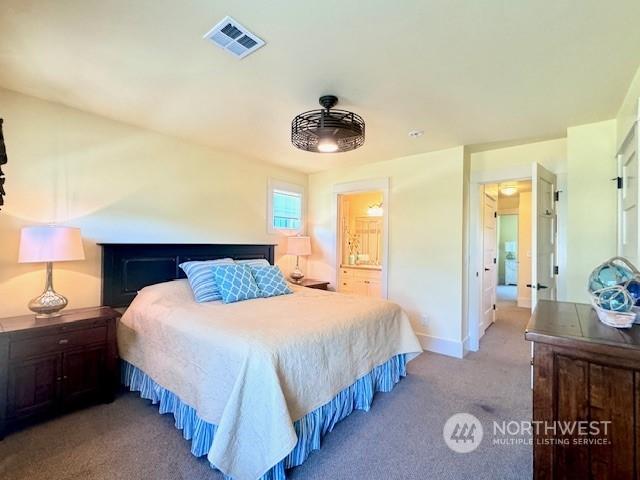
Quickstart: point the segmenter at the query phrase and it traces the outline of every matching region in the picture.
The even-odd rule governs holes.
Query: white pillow
[[[247,260],[236,260],[235,263],[240,264],[245,264],[250,266],[251,267],[271,266],[268,260],[264,259],[249,259]]]

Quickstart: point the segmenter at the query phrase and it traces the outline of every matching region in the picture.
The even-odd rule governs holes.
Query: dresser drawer
[[[340,268],[339,271],[340,277],[350,278],[353,274],[353,269],[345,268]]]
[[[342,277],[340,281],[338,283],[338,289],[336,289],[340,292],[351,293],[353,290],[353,282],[348,279],[349,278]]]
[[[105,342],[107,335],[107,326],[99,326],[99,327],[80,329],[54,335],[48,335],[22,339],[12,341],[10,347],[10,359],[22,358],[66,350],[75,347],[96,343]]]
[[[381,281],[381,270],[365,269],[359,269],[355,274],[356,278],[360,280],[375,281]]]

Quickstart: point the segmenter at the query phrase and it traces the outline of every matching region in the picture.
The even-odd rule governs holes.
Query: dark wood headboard
[[[237,260],[250,259],[265,259],[274,264],[274,253],[275,245],[193,244],[112,244],[102,243],[102,284],[102,293],[101,302],[102,306],[124,307],[129,305],[139,290],[146,286],[185,277],[184,272],[179,268],[179,264],[188,261],[210,260],[230,257]]]

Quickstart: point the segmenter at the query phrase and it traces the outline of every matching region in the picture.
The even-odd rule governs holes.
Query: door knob
[[[484,268],[484,271],[490,271],[490,268]]]
[[[542,285],[538,283],[537,285],[537,289],[541,290],[542,289],[546,289],[550,287],[543,285]]]

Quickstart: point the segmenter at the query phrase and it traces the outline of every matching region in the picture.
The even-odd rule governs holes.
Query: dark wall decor
[[[6,164],[8,160],[5,147],[3,133],[2,129],[3,119],[0,118],[0,209],[4,203],[4,198],[5,192],[4,187],[5,179],[4,174],[2,170],[2,165]]]

